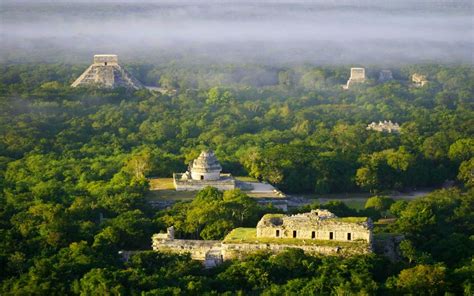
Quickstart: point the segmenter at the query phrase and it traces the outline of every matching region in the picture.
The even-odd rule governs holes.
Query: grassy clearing
[[[150,186],[150,190],[174,190],[174,187],[173,178],[151,178],[153,179],[149,179]]]
[[[283,214],[275,213],[268,213],[270,214],[266,214],[262,217],[266,219],[277,218],[282,218],[286,215]]]
[[[173,178],[153,178],[149,180],[150,186],[150,190],[146,197],[149,200],[170,200],[177,201],[190,200],[194,198],[197,192],[187,191],[176,191],[174,187]]]
[[[246,182],[259,182],[258,180],[252,177],[246,176],[234,176],[235,179],[239,181]]]
[[[224,242],[227,241],[231,242],[243,240],[255,240],[256,238],[256,228],[235,228],[224,238]]]
[[[339,222],[354,223],[360,223],[365,222],[369,219],[366,217],[342,217],[334,219]]]
[[[320,240],[305,239],[289,238],[257,238],[255,228],[237,228],[233,230],[224,238],[223,243],[243,243],[256,244],[260,243],[269,244],[308,245],[322,246],[347,247],[356,247],[366,245],[366,243],[361,241],[346,242],[342,241]]]

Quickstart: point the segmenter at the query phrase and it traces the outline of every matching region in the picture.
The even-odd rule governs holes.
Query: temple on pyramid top
[[[71,87],[86,87],[109,88],[113,88],[122,87],[132,89],[140,89],[145,87],[127,71],[118,64],[118,56],[114,54],[99,54],[94,56],[93,63],[77,80],[72,83]]]

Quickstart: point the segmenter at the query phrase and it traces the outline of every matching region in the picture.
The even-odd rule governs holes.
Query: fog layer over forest
[[[89,62],[94,53],[118,53],[122,60],[138,62],[161,62],[171,59],[178,59],[191,62],[201,61],[234,62],[279,64],[292,63],[336,64],[387,64],[437,62],[473,64],[474,39],[473,20],[473,5],[471,0],[413,1],[358,1],[354,0],[310,1],[149,1],[142,2],[128,1],[117,2],[107,1],[86,2],[82,1],[23,1],[1,0],[0,5],[0,62]]]

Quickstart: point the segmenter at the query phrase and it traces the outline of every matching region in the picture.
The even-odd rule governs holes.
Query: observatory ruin
[[[122,87],[132,89],[140,89],[145,87],[127,71],[118,64],[118,56],[113,54],[100,54],[98,55],[94,55],[93,64],[87,68],[83,74],[72,83],[71,87],[86,87],[109,88],[115,88]]]
[[[209,150],[210,151],[202,151],[198,158],[192,161],[189,166],[187,171],[184,173],[177,173],[173,174],[173,179],[175,187],[177,191],[196,191],[208,186],[214,187],[220,190],[231,190],[236,188],[234,178],[229,174],[221,174],[222,168],[217,159],[213,151]]]

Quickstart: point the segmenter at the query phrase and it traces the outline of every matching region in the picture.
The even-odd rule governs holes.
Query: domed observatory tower
[[[190,166],[189,170],[191,174],[191,178],[194,180],[213,180],[211,181],[219,180],[222,168],[217,159],[213,151],[209,150],[210,151],[202,151],[198,158],[194,160]]]
[[[212,150],[202,151],[198,158],[197,158],[191,162],[186,172],[181,174],[177,173],[173,174],[174,185],[177,191],[192,191],[199,190],[205,187],[210,186],[215,187],[220,190],[228,190],[235,189],[235,181],[231,174],[221,174],[222,168]]]

